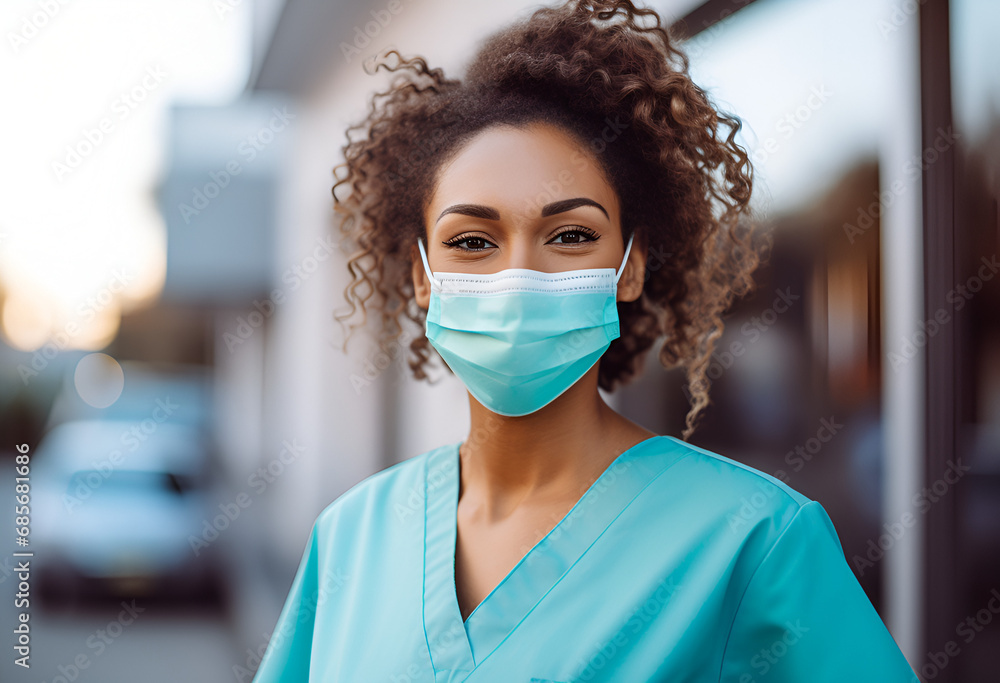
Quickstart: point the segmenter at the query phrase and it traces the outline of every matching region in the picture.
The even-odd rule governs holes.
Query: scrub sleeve
[[[815,500],[802,505],[756,569],[739,604],[726,645],[720,678],[720,683],[769,683],[867,681],[883,683],[920,683],[847,563],[835,528],[824,508]]]
[[[317,520],[313,525],[302,558],[276,625],[272,632],[264,656],[251,683],[306,683],[309,678],[310,663],[316,608],[319,601],[318,584]]]

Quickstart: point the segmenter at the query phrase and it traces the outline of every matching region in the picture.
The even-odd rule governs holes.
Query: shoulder
[[[832,534],[836,539],[836,533],[821,505],[777,477],[723,455],[665,435],[660,441],[660,450],[665,453],[673,451],[673,465],[657,479],[658,495],[676,500],[699,518],[700,523],[729,532],[735,537],[744,539],[742,546],[753,546],[762,551],[769,549],[798,516],[799,523],[814,524],[816,531]]]
[[[357,516],[371,510],[399,512],[400,505],[412,512],[418,512],[417,508],[423,506],[428,466],[455,448],[457,444],[447,444],[422,453],[385,468],[368,476],[354,485],[329,504],[317,515],[314,526],[319,532],[328,531],[343,516],[357,521]]]
[[[717,491],[722,486],[728,493],[762,493],[777,504],[798,507],[812,500],[780,479],[772,475],[718,453],[688,443],[667,435],[670,447],[683,449],[685,466],[695,468],[712,479],[711,483]]]
[[[778,587],[801,586],[803,579],[824,570],[840,573],[839,581],[850,573],[835,526],[822,505],[776,477],[723,455],[667,436],[658,450],[675,454],[664,462],[674,462],[654,481],[655,487],[648,509],[662,509],[664,514],[655,516],[657,525],[682,523],[692,557],[699,555],[706,562],[705,571],[709,572],[719,558],[724,558],[728,579],[725,583],[733,605],[740,604],[742,596],[755,576],[758,587],[772,585]]]

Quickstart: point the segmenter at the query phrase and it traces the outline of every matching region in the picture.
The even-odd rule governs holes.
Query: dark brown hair
[[[688,439],[709,399],[706,371],[729,304],[754,288],[751,276],[767,246],[749,224],[752,169],[746,151],[734,141],[742,121],[719,111],[688,75],[688,59],[656,12],[624,0],[605,2],[570,0],[559,6],[543,8],[487,39],[469,65],[464,80],[451,79],[419,57],[405,58],[393,49],[378,55],[373,66],[397,73],[390,89],[374,94],[365,120],[348,128],[343,162],[334,169],[333,197],[340,231],[354,250],[347,263],[352,279],[344,294],[351,310],[335,317],[341,322],[361,310],[364,325],[369,309],[380,312],[379,343],[390,344],[403,332],[402,316],[423,328],[426,312],[416,304],[411,275],[411,248],[425,231],[423,216],[441,166],[461,150],[462,144],[490,126],[552,122],[571,134],[599,164],[620,198],[623,236],[636,232],[635,246],[649,250],[643,292],[635,302],[618,302],[621,333],[599,361],[599,386],[608,391],[636,375],[645,352],[662,336],[657,356],[664,367],[685,367],[690,404],[683,437]],[[428,378],[424,369],[432,348],[424,335],[411,340],[409,366],[418,380]],[[337,197],[340,186],[350,189],[345,197]]]

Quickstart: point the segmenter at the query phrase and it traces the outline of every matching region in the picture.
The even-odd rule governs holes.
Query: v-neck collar
[[[425,490],[423,611],[425,635],[437,682],[460,681],[487,658],[533,609],[538,602],[568,571],[642,490],[658,475],[687,453],[672,437],[657,435],[636,444],[619,455],[587,490],[565,516],[525,554],[463,622],[458,603],[455,576],[460,442],[443,447],[431,453],[426,462]],[[662,457],[640,457],[659,453]]]

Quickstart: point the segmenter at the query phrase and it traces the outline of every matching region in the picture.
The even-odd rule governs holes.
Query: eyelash
[[[493,243],[485,238],[476,234],[465,233],[443,243],[447,246],[465,251],[485,251],[487,248],[471,249],[467,247],[458,247],[459,244],[469,239],[479,239],[491,245]],[[589,238],[587,241],[595,241],[599,239],[599,235],[591,229],[580,226],[577,226],[563,231],[553,236],[553,240],[565,234],[576,233],[583,235]]]

